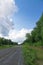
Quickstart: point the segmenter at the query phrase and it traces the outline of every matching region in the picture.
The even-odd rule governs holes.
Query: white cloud
[[[9,33],[9,37],[7,38],[9,38],[13,41],[22,42],[26,39],[25,38],[26,33],[31,33],[32,29],[30,30],[24,28],[18,31],[16,30],[11,30]]]
[[[12,17],[14,14],[14,13],[18,11],[18,9],[15,3],[15,0],[0,0],[0,37],[3,37],[7,39],[12,39],[10,40],[15,41],[19,43],[23,42],[25,39],[25,38],[26,33],[30,32],[29,33],[31,32],[31,28],[30,30],[24,28],[18,31],[14,29],[14,26]],[[8,35],[8,36],[7,37],[7,35]]]
[[[10,15],[15,14],[13,13],[17,11],[17,7],[15,3],[15,0],[0,0],[0,17],[8,16],[12,16]]]
[[[28,29],[30,30],[24,28],[18,31],[16,30],[15,29],[10,31],[8,36],[4,36],[4,38],[8,39],[12,39],[11,40],[19,43],[19,44],[23,42],[26,38],[25,35],[26,37],[26,33],[31,33],[32,29]],[[3,37],[1,34],[0,36]]]
[[[15,12],[17,12],[18,9],[15,3],[15,0],[0,0],[0,33],[4,34],[2,35],[7,35],[10,29],[13,29],[14,25],[13,27],[14,23],[13,25],[12,15],[13,16]]]

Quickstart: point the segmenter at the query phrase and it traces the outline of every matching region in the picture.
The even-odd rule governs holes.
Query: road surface
[[[17,46],[15,47],[14,47],[6,49],[0,50],[0,65],[23,65],[23,59],[22,55],[21,46]]]

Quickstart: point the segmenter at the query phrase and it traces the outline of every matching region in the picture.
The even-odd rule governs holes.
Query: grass
[[[11,45],[2,45],[1,44],[0,49],[9,48],[13,46]]]
[[[22,47],[24,59],[24,65],[43,65],[43,48],[40,47],[30,46],[27,44],[23,45]]]

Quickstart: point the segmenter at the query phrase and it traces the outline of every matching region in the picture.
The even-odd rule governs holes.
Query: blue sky
[[[43,0],[0,0],[0,37],[5,37],[3,38],[11,39],[13,41],[17,41],[15,42],[22,43],[26,38],[26,33],[31,33],[32,29],[36,26],[36,23],[39,19],[43,11]],[[2,22],[3,22],[3,23],[2,24]]]
[[[36,23],[40,17],[43,11],[43,0],[15,0],[16,2],[17,7],[18,5],[18,11],[14,16],[14,20],[15,28],[18,29],[24,28],[31,29],[35,27]]]

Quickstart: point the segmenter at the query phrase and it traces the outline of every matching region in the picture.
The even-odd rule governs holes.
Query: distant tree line
[[[0,37],[0,46],[3,45],[17,45],[17,42],[13,42],[9,39],[10,40],[3,38]]]
[[[34,43],[37,42],[41,42],[41,45],[43,45],[43,12],[40,18],[36,24],[36,26],[31,33],[32,34],[27,33],[26,36],[26,40],[24,42]]]

